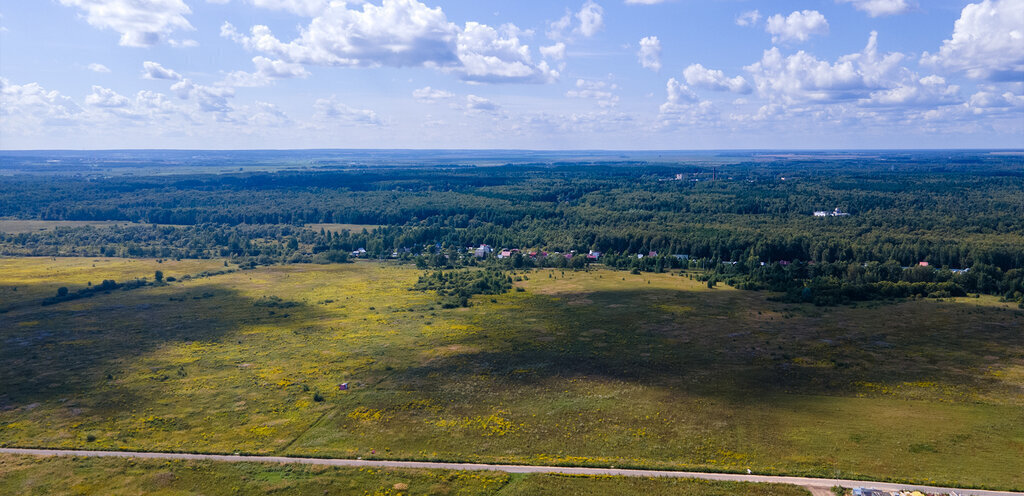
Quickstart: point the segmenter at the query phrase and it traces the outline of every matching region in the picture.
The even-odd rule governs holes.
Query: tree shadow
[[[911,301],[868,308],[825,309],[760,301],[756,293],[734,292],[721,297],[704,292],[647,288],[631,290],[601,291],[574,298],[534,295],[511,308],[489,310],[472,321],[485,331],[468,334],[450,344],[455,349],[466,350],[398,371],[389,382],[398,387],[430,388],[433,378],[485,375],[514,384],[542,383],[554,378],[587,376],[659,386],[678,391],[742,398],[752,395],[784,393],[844,395],[875,386],[929,382],[959,385],[982,390],[1000,387],[1000,381],[982,373],[988,365],[1017,363],[1024,352],[1024,320],[1019,312],[996,309],[977,309],[967,312],[955,305]],[[760,308],[742,308],[759,300]]]
[[[230,288],[208,281],[186,285],[172,283],[159,289],[151,287],[100,292],[91,297],[44,306],[37,303],[23,302],[0,316],[0,360],[4,365],[0,370],[0,412],[17,408],[31,410],[41,403],[73,401],[78,398],[100,395],[104,408],[132,410],[144,406],[129,390],[117,386],[125,371],[139,359],[167,344],[202,343],[221,340],[236,330],[240,324],[291,318],[303,318],[316,310],[302,303],[251,299]],[[168,365],[150,369],[152,380],[160,382],[175,378],[181,366]],[[250,309],[244,321],[238,318],[238,309]]]

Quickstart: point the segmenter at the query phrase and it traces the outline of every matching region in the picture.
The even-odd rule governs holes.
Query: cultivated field
[[[224,268],[221,261],[166,262],[93,259],[8,259],[0,261],[0,327],[0,445],[212,452],[239,452],[321,456],[675,468],[873,478],[1012,488],[1024,486],[1024,313],[991,299],[923,300],[829,308],[771,302],[766,294],[714,288],[681,275],[539,270],[519,274],[522,291],[474,298],[471,308],[442,309],[435,295],[409,290],[422,273],[410,267],[374,263],[274,266],[110,294],[43,307],[35,302],[61,285],[76,291],[85,282],[163,271],[168,277]],[[564,478],[539,478],[536,487],[564,487]]]

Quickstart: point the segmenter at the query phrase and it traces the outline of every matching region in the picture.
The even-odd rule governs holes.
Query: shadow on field
[[[0,386],[0,411],[11,408],[27,407],[47,401],[99,396],[103,407],[113,410],[138,408],[142,403],[127,390],[116,385],[126,368],[147,354],[169,343],[207,342],[219,340],[236,329],[239,324],[264,319],[281,318],[286,313],[305,314],[312,310],[302,304],[290,303],[284,309],[281,302],[257,301],[239,295],[237,291],[211,283],[183,286],[173,282],[156,295],[153,288],[101,292],[92,297],[45,306],[23,304],[16,310],[0,315]],[[176,377],[179,367],[166,365],[150,369],[149,378],[159,383]]]
[[[485,331],[462,338],[452,348],[473,351],[454,354],[399,372],[393,380],[399,385],[431,389],[427,378],[484,375],[513,385],[577,376],[602,377],[718,396],[784,393],[811,394],[844,394],[876,385],[933,382],[962,385],[973,390],[999,387],[999,380],[983,375],[986,366],[1019,362],[1024,353],[1024,320],[1019,312],[985,308],[965,310],[958,304],[926,302],[905,302],[874,307],[822,309],[778,304],[789,309],[770,318],[757,309],[737,308],[760,298],[756,293],[729,292],[720,294],[666,289],[639,289],[589,293],[578,299],[534,295],[512,308],[499,308],[473,322]]]

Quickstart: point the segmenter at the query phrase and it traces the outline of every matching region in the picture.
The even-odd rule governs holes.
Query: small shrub
[[[316,402],[323,402],[325,399],[323,395],[322,396],[320,392],[315,392],[313,396],[313,400]]]

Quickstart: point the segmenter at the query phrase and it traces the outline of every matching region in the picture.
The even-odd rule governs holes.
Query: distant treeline
[[[367,257],[416,259],[428,267],[479,264],[465,249],[485,243],[497,248],[560,252],[559,257],[518,259],[521,266],[582,266],[589,251],[602,252],[601,263],[618,268],[656,271],[676,269],[698,261],[718,279],[746,287],[792,292],[809,286],[817,294],[836,291],[839,299],[857,299],[864,285],[902,281],[902,273],[862,283],[852,266],[879,265],[911,267],[926,261],[933,269],[973,269],[963,277],[990,277],[995,283],[954,282],[964,291],[998,294],[1016,299],[1013,271],[1024,268],[1024,167],[1019,156],[960,156],[956,162],[921,162],[894,167],[890,162],[864,160],[847,162],[789,161],[723,166],[713,176],[709,169],[690,165],[572,165],[331,172],[288,172],[256,174],[91,178],[16,175],[0,183],[0,217],[49,220],[114,220],[141,223],[123,227],[79,228],[0,236],[0,254],[188,258],[229,257],[248,264],[346,262],[354,249],[365,248]],[[332,232],[303,228],[310,223],[370,224],[386,227],[366,232]],[[845,217],[812,217],[812,211],[837,208],[852,215]],[[828,276],[803,272],[834,266],[843,268]],[[911,293],[918,290],[871,290],[872,294]],[[824,289],[832,279],[839,281],[835,291]],[[688,255],[690,263],[671,255]]]

